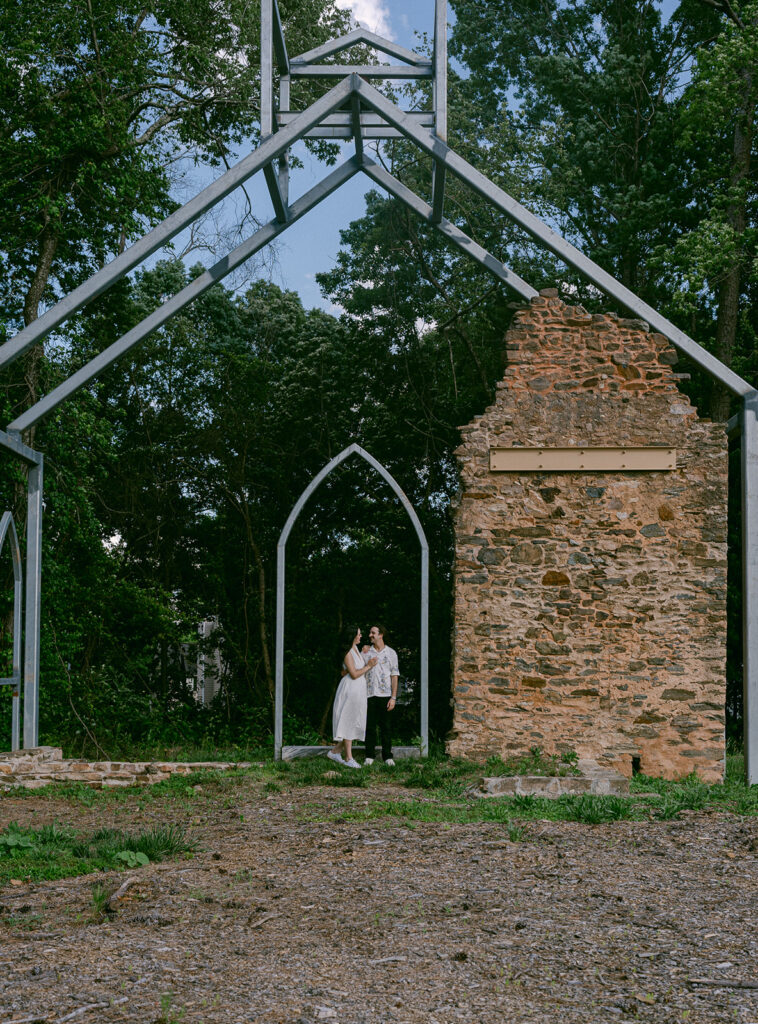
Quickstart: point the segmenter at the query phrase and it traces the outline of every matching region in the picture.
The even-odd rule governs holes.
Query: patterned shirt
[[[378,660],[376,665],[366,673],[367,697],[377,696],[390,698],[392,692],[391,683],[391,676],[399,676],[398,659],[395,650],[385,645],[382,650],[378,651],[372,646],[365,656],[366,662],[375,656]]]

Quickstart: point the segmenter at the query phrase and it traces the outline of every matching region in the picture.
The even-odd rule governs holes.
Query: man
[[[385,643],[386,629],[383,625],[374,625],[369,632],[371,646],[368,650],[369,657],[376,657],[377,664],[366,674],[367,696],[367,714],[364,764],[369,767],[375,759],[377,725],[381,736],[382,757],[385,765],[392,767],[395,763],[392,757],[391,736],[391,713],[396,707],[399,676],[398,658],[396,652]]]

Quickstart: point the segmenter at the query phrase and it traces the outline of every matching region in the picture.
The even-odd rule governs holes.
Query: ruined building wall
[[[724,426],[701,420],[677,385],[674,350],[640,321],[589,313],[559,300],[556,292],[544,292],[516,316],[507,336],[509,365],[493,405],[462,430],[463,442],[458,450],[462,489],[456,511],[455,607],[453,685],[454,719],[448,752],[478,759],[497,752],[505,757],[538,746],[549,753],[572,750],[631,775],[634,757],[644,773],[674,778],[696,770],[705,780],[718,780],[723,773],[726,630],[727,443]],[[626,446],[676,447],[678,468],[666,472],[524,473],[490,472],[490,447]]]

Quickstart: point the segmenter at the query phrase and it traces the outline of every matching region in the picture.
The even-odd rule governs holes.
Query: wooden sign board
[[[512,447],[508,448],[490,448],[490,470],[497,472],[571,472],[656,471],[676,469],[676,449],[663,447],[550,447],[540,448]]]

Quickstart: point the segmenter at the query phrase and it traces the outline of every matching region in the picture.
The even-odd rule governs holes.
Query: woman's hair
[[[341,635],[341,647],[340,654],[344,654],[346,650],[350,648],[358,630],[361,627],[355,626],[349,627],[345,627]]]

